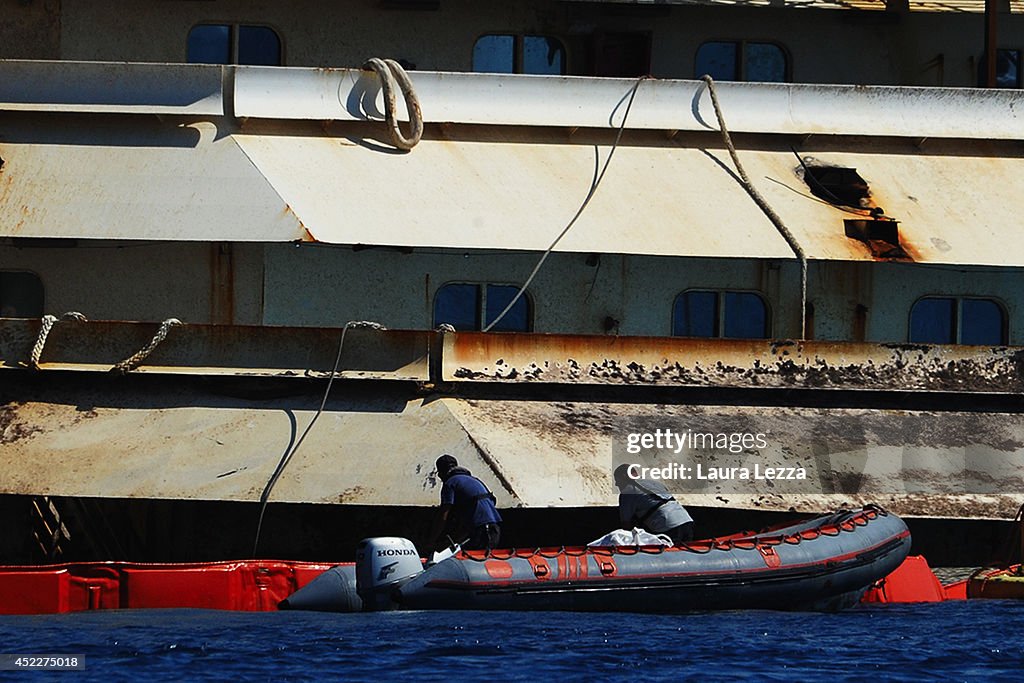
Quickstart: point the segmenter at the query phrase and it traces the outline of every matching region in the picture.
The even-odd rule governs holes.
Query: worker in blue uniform
[[[439,549],[447,544],[441,542],[446,535],[457,540],[466,539],[460,543],[463,549],[492,549],[499,543],[502,518],[496,509],[494,496],[484,483],[474,476],[465,468],[459,466],[456,458],[445,453],[436,460],[437,474],[443,483],[440,495],[440,507],[431,533],[432,547]]]

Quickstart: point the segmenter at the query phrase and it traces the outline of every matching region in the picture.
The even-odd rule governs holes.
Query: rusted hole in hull
[[[845,236],[863,242],[868,248],[873,258],[889,260],[916,260],[901,241],[897,221],[886,216],[883,208],[876,205],[871,195],[868,182],[858,174],[855,168],[819,164],[810,159],[799,158],[802,167],[797,171],[815,196],[837,207],[849,207],[858,217],[844,220]]]
[[[869,200],[870,194],[867,181],[859,175],[855,168],[820,165],[811,165],[803,163],[804,179],[812,194],[832,204],[860,208],[864,208]]]
[[[848,219],[844,220],[846,236],[860,241],[867,245],[874,257],[889,259],[907,259],[908,255],[901,245],[898,227],[898,221],[884,218],[865,218],[861,219]]]

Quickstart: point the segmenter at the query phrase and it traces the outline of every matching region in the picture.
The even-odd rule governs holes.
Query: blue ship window
[[[927,298],[917,301],[912,309],[909,341],[921,343],[948,344],[956,343],[956,303],[954,298]]]
[[[438,289],[434,304],[434,326],[448,324],[461,331],[469,331],[480,330],[498,317],[519,291],[519,286],[508,285],[461,283],[450,283]],[[507,331],[525,332],[531,330],[531,305],[525,293],[491,331]]]
[[[1005,309],[993,299],[945,297],[926,297],[916,302],[911,311],[909,341],[917,343],[990,345],[997,346],[1007,344],[1007,327]]]
[[[561,75],[565,72],[566,55],[565,48],[561,41],[554,37],[534,35],[488,34],[479,38],[474,45],[472,68],[475,72]]]
[[[35,273],[20,271],[0,271],[0,317],[7,318],[42,318],[44,310],[44,288],[41,280]]]
[[[522,73],[533,74],[562,75],[565,70],[565,49],[560,40],[551,37],[527,35],[523,37],[522,63]]]
[[[737,44],[733,42],[708,42],[701,45],[698,49],[696,59],[695,76],[699,78],[706,74],[717,80],[740,80],[737,55]]]
[[[682,293],[676,298],[673,314],[673,336],[737,338],[754,339],[769,337],[768,309],[764,300],[758,293],[727,291],[723,292],[691,290]]]
[[[705,74],[711,75],[715,80],[765,82],[787,82],[788,66],[787,54],[782,47],[772,43],[737,41],[713,41],[704,43],[698,48],[695,60],[695,75],[699,78]]]
[[[231,27],[226,25],[199,25],[192,28],[188,35],[187,54],[187,62],[192,63],[231,64]]]
[[[237,44],[238,48],[237,63],[245,65],[281,66],[281,42],[279,37],[273,29],[265,26],[258,26],[240,25],[238,29],[238,37]]]
[[[475,42],[473,53],[473,61],[472,65],[473,71],[480,72],[509,74],[514,73],[515,61],[515,35],[484,35]]]
[[[677,296],[674,314],[673,335],[677,336],[698,337],[718,337],[718,294],[714,292],[692,291]]]
[[[281,65],[281,40],[277,33],[269,27],[254,25],[229,25],[201,24],[190,29],[187,44],[187,62],[192,63],[233,64],[273,66]]]

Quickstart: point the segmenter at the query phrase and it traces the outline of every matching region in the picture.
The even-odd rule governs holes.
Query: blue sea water
[[[306,612],[243,613],[196,610],[108,611],[40,616],[0,616],[0,653],[45,654],[85,654],[86,670],[70,672],[0,672],[2,680],[173,680],[334,681],[579,680],[598,681],[615,678],[655,680],[836,681],[957,681],[1022,680],[1024,673],[1024,602],[976,601],[913,605],[881,605],[828,614],[739,611],[671,616],[627,614],[460,612],[397,612],[370,614],[333,614]]]

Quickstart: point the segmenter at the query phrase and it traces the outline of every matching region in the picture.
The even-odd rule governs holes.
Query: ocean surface
[[[829,614],[742,611],[666,616],[614,614],[470,612],[399,612],[368,614],[332,614],[305,612],[242,613],[195,610],[124,610],[41,616],[0,616],[0,653],[85,655],[85,670],[66,672],[0,672],[0,680],[347,681],[577,680],[598,681],[619,677],[638,680],[861,681],[1021,681],[1024,674],[1024,602],[978,601],[913,605],[878,605]]]

